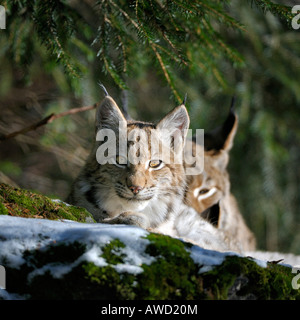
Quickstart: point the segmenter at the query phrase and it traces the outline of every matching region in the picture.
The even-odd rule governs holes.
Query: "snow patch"
[[[245,255],[248,256],[252,257],[261,261],[269,262],[274,261],[280,261],[279,264],[288,266],[289,267],[293,267],[300,266],[300,256],[289,253],[274,252],[264,251],[254,251],[249,252],[246,252]]]
[[[200,247],[196,246],[192,246],[190,250],[190,255],[194,262],[201,266],[199,270],[199,273],[203,273],[212,270],[214,266],[221,265],[227,256],[238,255],[237,253],[231,252],[219,252],[217,251],[204,249]]]
[[[151,242],[145,237],[149,234],[146,230],[134,226],[102,224],[98,223],[81,223],[67,220],[61,221],[54,221],[43,219],[34,219],[15,217],[0,215],[0,264],[6,267],[19,268],[27,261],[23,258],[25,250],[46,250],[49,245],[62,244],[72,245],[75,241],[86,245],[86,249],[84,253],[75,260],[67,264],[56,262],[47,263],[39,268],[35,268],[28,276],[29,281],[48,272],[55,278],[60,278],[69,272],[83,261],[91,262],[100,267],[104,267],[110,264],[103,256],[103,248],[115,239],[119,240],[126,246],[116,249],[114,254],[122,256],[122,263],[114,264],[109,265],[120,273],[128,272],[126,273],[138,274],[143,272],[142,264],[149,265],[156,260],[144,251]],[[203,273],[211,270],[216,266],[222,264],[226,257],[234,255],[242,257],[251,256],[253,260],[261,267],[267,267],[267,261],[284,259],[283,263],[287,263],[292,266],[300,265],[300,257],[289,254],[271,253],[258,251],[246,253],[242,255],[232,252],[221,252],[204,249],[196,245],[186,248],[194,262],[199,265],[199,273]],[[0,290],[2,295],[5,295],[5,290]]]
[[[33,219],[5,216],[0,216],[0,264],[19,269],[25,262],[22,254],[27,250],[45,250],[49,245],[58,243],[71,244],[75,242],[86,244],[87,249],[85,253],[72,263],[64,265],[55,263],[49,263],[31,272],[29,276],[28,280],[32,280],[35,276],[50,272],[54,278],[59,278],[84,261],[91,262],[100,267],[109,265],[102,256],[102,248],[115,239],[118,239],[126,246],[120,250],[124,264],[110,265],[118,271],[123,272],[128,272],[136,274],[143,271],[141,264],[150,264],[156,259],[144,252],[150,241],[144,238],[149,233],[141,228],[132,226],[97,224],[85,224],[76,222],[62,221],[53,221],[41,219]]]

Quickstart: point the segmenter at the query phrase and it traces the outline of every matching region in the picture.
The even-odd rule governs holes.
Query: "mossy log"
[[[300,299],[300,291],[292,288],[292,280],[295,275],[290,267],[274,263],[260,263],[254,259],[231,253],[222,253],[203,249],[189,243],[167,236],[148,232],[133,226],[81,223],[87,220],[92,221],[89,213],[82,209],[55,202],[44,196],[1,184],[0,189],[0,265],[4,266],[6,271],[6,289],[0,289],[0,299],[118,299],[122,300],[149,299],[277,299]],[[76,221],[71,222],[64,219]]]

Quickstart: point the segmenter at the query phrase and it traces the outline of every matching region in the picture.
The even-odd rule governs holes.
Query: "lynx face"
[[[188,176],[187,179],[187,190],[184,201],[202,215],[201,216],[211,222],[212,224],[217,226],[219,221],[219,203],[230,191],[229,177],[227,171],[220,164],[221,159],[212,153],[206,151],[204,154],[204,170],[200,175]],[[225,155],[223,156],[223,161],[226,162]]]
[[[202,152],[204,155],[204,169],[201,174],[192,176],[187,176],[187,187],[185,197],[185,203],[195,209],[201,217],[205,219],[220,230],[226,231],[229,237],[236,240],[242,250],[255,250],[255,238],[251,231],[247,227],[239,210],[235,199],[230,192],[230,179],[227,170],[227,166],[229,159],[229,152],[232,146],[237,127],[237,117],[231,109],[229,115],[222,126],[205,135],[204,140],[204,147]],[[186,148],[192,148],[195,155],[195,141],[187,141]]]
[[[76,181],[68,201],[85,207],[92,213],[97,221],[102,221],[107,218],[113,218],[124,212],[132,211],[136,213],[142,213],[148,221],[148,227],[154,227],[164,221],[167,215],[175,210],[178,202],[182,201],[185,187],[184,164],[174,161],[178,153],[183,152],[186,129],[189,125],[189,119],[185,107],[181,105],[173,110],[157,124],[126,120],[112,98],[108,96],[103,101],[96,114],[96,131],[111,130],[116,139],[112,142],[97,136],[97,140],[103,140],[96,142],[85,166]],[[176,137],[180,140],[176,150],[173,142]],[[106,159],[103,163],[99,159]]]
[[[106,164],[99,166],[99,174],[101,177],[100,181],[102,185],[110,185],[110,190],[109,197],[102,199],[101,203],[104,209],[113,215],[127,210],[138,211],[143,210],[152,202],[162,199],[171,193],[181,195],[181,191],[184,184],[184,175],[183,166],[179,164],[170,163],[166,152],[151,154],[151,146],[150,137],[155,135],[154,129],[159,131],[152,124],[132,122],[127,124],[127,136],[136,137],[127,143],[127,153],[117,154],[112,157],[113,164]],[[134,142],[142,142],[138,140],[142,135],[150,143],[146,145],[147,150],[142,149],[146,146],[141,145],[137,151],[133,148]],[[159,141],[163,147],[167,149],[173,157],[173,151],[168,144],[162,137]],[[134,131],[134,135],[130,134]]]

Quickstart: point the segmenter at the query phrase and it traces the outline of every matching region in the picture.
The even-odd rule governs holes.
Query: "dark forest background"
[[[71,184],[87,157],[94,133],[94,110],[78,113],[60,118],[37,129],[6,140],[6,135],[38,121],[51,113],[60,113],[77,107],[93,105],[104,97],[98,82],[103,83],[113,98],[121,105],[125,94],[131,116],[141,120],[155,121],[181,101],[186,93],[192,128],[213,129],[224,121],[230,106],[231,96],[236,95],[236,111],[239,117],[239,127],[231,154],[229,168],[233,193],[248,224],[258,238],[258,248],[300,254],[300,65],[300,30],[291,29],[291,7],[298,1],[199,1],[168,0],[133,1],[111,0],[23,1],[0,1],[6,9],[6,29],[0,31],[0,141],[0,181],[62,199],[67,196]]]

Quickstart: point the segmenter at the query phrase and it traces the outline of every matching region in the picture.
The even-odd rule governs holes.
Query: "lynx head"
[[[204,170],[200,175],[188,176],[187,182],[188,188],[185,197],[186,203],[191,206],[204,217],[211,221],[213,224],[217,225],[219,218],[219,204],[220,200],[230,193],[230,182],[227,170],[227,166],[229,159],[229,152],[232,147],[235,134],[237,129],[238,121],[237,116],[231,108],[230,112],[226,120],[223,125],[204,135]],[[186,146],[194,149],[195,145],[195,142],[189,141]]]
[[[98,162],[98,187],[107,190],[105,199],[101,195],[101,205],[109,212],[119,212],[131,210],[141,211],[152,201],[157,201],[171,194],[183,197],[185,184],[184,169],[182,162],[176,160],[178,155],[182,154],[187,130],[189,126],[189,118],[185,106],[182,104],[170,112],[156,124],[139,121],[129,120],[125,118],[116,103],[110,96],[106,96],[96,112],[96,126],[98,143],[96,145],[97,149],[96,153]]]

